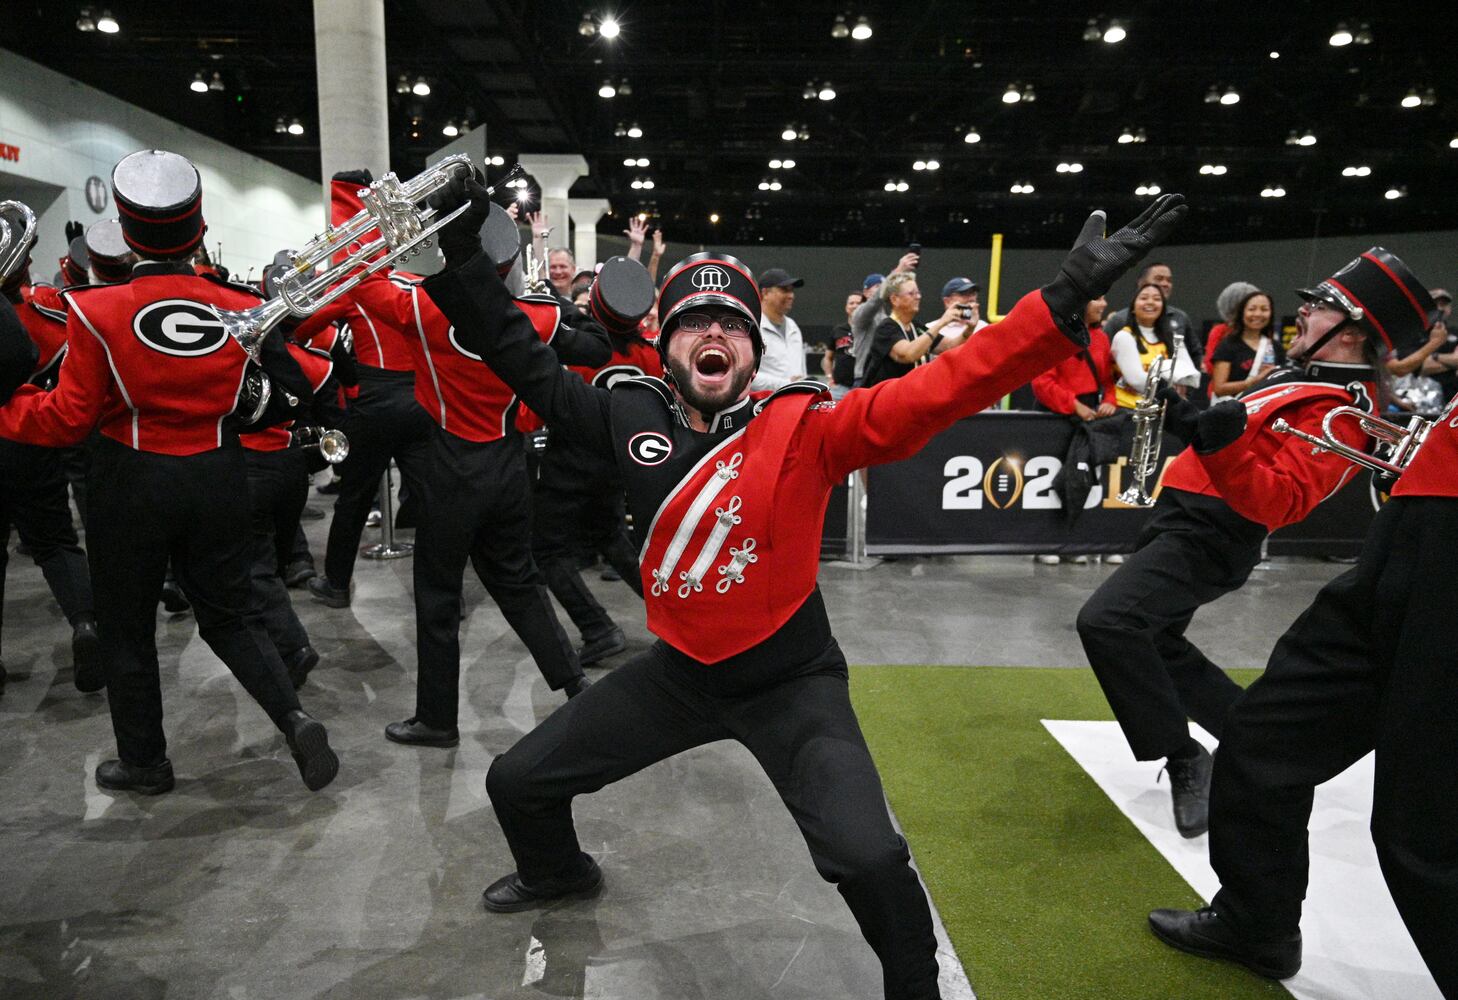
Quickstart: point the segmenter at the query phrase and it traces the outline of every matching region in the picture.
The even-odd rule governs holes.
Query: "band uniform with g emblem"
[[[73,524],[61,449],[0,440],[0,621],[3,621],[4,580],[9,558],[9,534],[12,523],[26,546],[72,629],[73,682],[80,691],[95,692],[104,685],[88,564]],[[35,302],[37,290],[42,300],[56,304],[55,289],[44,285],[38,290],[28,284],[28,250],[18,256],[15,272],[0,278],[0,289],[8,303],[9,321],[23,326],[34,348],[24,370],[31,386],[43,390],[52,387],[65,349],[64,312]],[[7,676],[0,659],[0,692]],[[0,401],[8,396],[11,386],[0,386]]]
[[[88,536],[103,661],[119,759],[101,763],[95,777],[101,787],[157,794],[173,787],[173,773],[162,723],[162,696],[154,635],[156,604],[169,556],[195,610],[199,633],[283,733],[307,786],[315,790],[331,782],[339,767],[322,725],[302,711],[282,660],[251,606],[249,513],[245,460],[233,414],[251,362],[248,353],[226,331],[212,309],[245,310],[258,300],[241,287],[197,275],[187,263],[204,235],[201,185],[196,168],[182,155],[146,149],[123,158],[113,170],[113,191],[126,241],[140,257],[130,282],[68,291],[67,353],[54,391],[22,388],[0,411],[0,437],[53,447],[75,444],[99,423],[102,436],[92,463]],[[308,399],[311,387],[279,338],[266,339],[263,365],[278,389],[274,400]],[[282,401],[265,420],[289,416]]]
[[[395,324],[408,324],[410,352],[416,369],[415,398],[433,421],[413,568],[417,639],[417,700],[414,715],[385,729],[391,741],[424,746],[451,746],[456,744],[460,661],[460,613],[464,572],[469,562],[512,629],[521,638],[551,689],[574,695],[586,683],[575,653],[557,618],[541,573],[531,557],[531,499],[522,439],[516,428],[517,397],[465,344],[484,335],[455,328],[413,280],[375,278],[355,290],[361,306]],[[540,341],[548,344],[559,362],[592,365],[604,363],[611,353],[605,332],[587,317],[564,318],[562,302],[551,296],[529,296],[513,301],[517,313],[526,317]],[[510,270],[520,243],[514,222],[494,204],[484,224],[499,271]]]
[[[1221,739],[1229,709],[1243,690],[1184,635],[1196,610],[1243,585],[1258,562],[1266,534],[1302,520],[1346,483],[1356,470],[1348,461],[1276,430],[1278,420],[1316,435],[1331,409],[1349,405],[1375,413],[1380,356],[1394,349],[1401,354],[1425,342],[1428,328],[1421,303],[1428,295],[1398,257],[1375,247],[1315,288],[1299,293],[1309,300],[1298,317],[1298,335],[1289,348],[1290,362],[1233,400],[1196,414],[1192,404],[1166,391],[1166,429],[1190,445],[1167,466],[1154,514],[1141,532],[1136,551],[1100,586],[1078,613],[1077,628],[1088,659],[1137,760],[1167,759],[1176,825],[1189,838],[1207,829],[1211,756],[1189,733],[1187,718]],[[1349,445],[1363,446],[1352,423],[1339,428]],[[1359,296],[1365,309],[1346,296]]]

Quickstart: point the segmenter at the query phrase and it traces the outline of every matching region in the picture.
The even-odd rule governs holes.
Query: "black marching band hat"
[[[89,271],[90,263],[84,233],[71,240],[66,255],[60,259],[62,284],[69,285],[86,284],[89,280]]]
[[[1426,289],[1399,257],[1382,247],[1373,247],[1312,288],[1298,290],[1298,294],[1307,300],[1323,302],[1342,311],[1367,332],[1378,337],[1390,351],[1402,356],[1421,346],[1438,316],[1437,306]]]
[[[493,202],[480,230],[481,246],[495,266],[499,275],[504,278],[510,271],[520,253],[521,245],[521,236],[516,224],[504,208]]]
[[[666,358],[668,337],[676,327],[678,316],[696,307],[716,305],[736,310],[749,321],[756,359],[763,353],[763,341],[758,327],[761,304],[758,286],[747,265],[732,255],[703,250],[686,258],[670,272],[662,287],[658,301],[661,332],[659,338],[660,351]]]
[[[276,252],[271,263],[264,268],[260,283],[261,288],[265,298],[270,299],[278,297],[279,293],[279,279],[293,264],[292,257],[295,252],[287,248]]]
[[[614,256],[603,263],[594,280],[589,293],[588,311],[592,317],[611,333],[621,336],[627,336],[637,330],[642,320],[653,307],[656,291],[651,277],[641,263],[623,256]]]
[[[188,159],[178,154],[160,150],[141,150],[130,154],[117,163],[112,175],[113,190],[126,243],[142,257],[169,259],[188,257],[201,242],[205,229],[201,205],[201,182],[197,169]]]
[[[101,283],[123,282],[129,278],[135,254],[125,240],[119,218],[108,218],[92,223],[84,233],[85,244],[89,258],[91,271]]]

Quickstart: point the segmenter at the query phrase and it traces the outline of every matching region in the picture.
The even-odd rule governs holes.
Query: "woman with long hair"
[[[1257,290],[1246,295],[1236,308],[1233,321],[1212,358],[1211,393],[1213,397],[1235,396],[1252,388],[1275,367],[1284,362],[1284,351],[1276,328],[1272,300],[1267,293]]]
[[[1116,401],[1119,408],[1132,409],[1136,405],[1145,389],[1148,370],[1156,358],[1176,356],[1171,324],[1167,321],[1165,295],[1158,285],[1146,284],[1139,288],[1128,310],[1129,323],[1111,337],[1111,351],[1118,376],[1116,387]],[[1177,381],[1181,390],[1191,382],[1198,383],[1198,374],[1185,349],[1181,347],[1176,358],[1176,369],[1185,373]]]

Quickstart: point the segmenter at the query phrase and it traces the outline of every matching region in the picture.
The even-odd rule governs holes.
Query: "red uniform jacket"
[[[1247,411],[1247,428],[1238,442],[1209,454],[1201,454],[1187,447],[1165,468],[1162,486],[1221,498],[1238,514],[1273,531],[1306,518],[1317,505],[1338,491],[1356,471],[1356,466],[1340,457],[1316,448],[1290,434],[1275,432],[1270,425],[1280,416],[1293,427],[1320,437],[1323,418],[1334,407],[1352,405],[1371,411],[1375,388],[1371,381],[1355,381],[1350,389],[1335,381],[1307,381],[1300,370],[1284,369],[1240,397]],[[1367,441],[1352,421],[1336,421],[1333,431],[1347,444],[1361,449]],[[1354,379],[1371,380],[1372,372],[1365,366],[1312,366],[1328,373],[1348,368]]]
[[[15,305],[15,311],[38,350],[38,361],[31,379],[39,384],[54,377],[65,352],[67,315],[65,303],[57,289],[47,283],[21,287],[22,301]]]
[[[290,354],[295,358],[314,392],[319,393],[333,374],[334,364],[328,354],[309,349],[294,343],[287,345]],[[294,420],[239,435],[240,442],[249,450],[263,452],[282,451],[291,445]]]
[[[1449,402],[1431,430],[1427,438],[1392,490],[1392,496],[1433,496],[1458,497],[1458,396]]]
[[[23,386],[0,412],[0,436],[33,444],[57,447],[78,444],[99,421],[102,434],[139,451],[187,456],[217,448],[224,443],[223,423],[235,408],[249,357],[209,308],[244,310],[258,303],[258,298],[236,288],[160,262],[139,265],[129,283],[72,288],[63,293],[68,307],[67,350],[56,389],[49,393]]]
[[[1075,409],[1074,403],[1079,396],[1101,391],[1101,401],[1112,405],[1116,403],[1115,380],[1110,355],[1110,343],[1106,334],[1097,326],[1089,329],[1091,339],[1088,348],[1061,362],[1032,380],[1032,389],[1037,400],[1055,413],[1072,415]],[[1098,372],[1098,382],[1094,378],[1094,371]]]

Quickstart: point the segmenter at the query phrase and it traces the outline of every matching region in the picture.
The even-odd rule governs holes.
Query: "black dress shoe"
[[[317,576],[307,582],[307,587],[314,599],[332,608],[344,608],[349,606],[351,602],[351,596],[348,586],[341,588],[334,585],[324,576]]]
[[[285,737],[306,787],[313,792],[326,787],[337,776],[340,762],[329,744],[326,727],[302,710],[293,710],[286,717]]]
[[[1252,940],[1242,937],[1209,906],[1195,911],[1176,909],[1158,909],[1151,912],[1148,919],[1152,931],[1163,942],[1177,949],[1204,957],[1230,960],[1243,965],[1260,975],[1276,979],[1288,979],[1299,971],[1302,960],[1302,942],[1300,932],[1274,939]]]
[[[601,580],[611,582],[618,582],[622,580],[622,577],[613,566],[608,566],[603,569],[599,575]]]
[[[301,587],[309,581],[317,576],[316,566],[308,560],[301,559],[290,562],[284,570],[283,577],[286,587],[291,588]]]
[[[146,795],[156,795],[163,794],[173,789],[175,781],[171,761],[165,758],[158,764],[147,767],[133,765],[117,759],[104,761],[96,768],[95,779],[98,786],[108,790],[131,791]]]
[[[84,620],[74,625],[72,640],[73,662],[73,681],[76,689],[84,693],[92,693],[102,690],[106,684],[101,658],[100,643],[95,622]]]
[[[298,690],[303,686],[309,673],[320,661],[320,655],[312,646],[306,645],[283,659],[294,689]]]
[[[1165,768],[1170,777],[1175,823],[1180,834],[1186,838],[1194,838],[1207,832],[1209,823],[1209,799],[1213,760],[1211,755],[1202,745],[1197,755],[1186,758],[1169,758]]]
[[[580,666],[589,667],[608,657],[624,651],[627,647],[625,636],[620,627],[614,626],[611,631],[595,639],[585,642],[578,652]]]
[[[306,505],[301,511],[300,516],[301,520],[311,521],[318,520],[322,520],[325,516],[324,512],[320,509],[314,506]]]
[[[563,689],[569,700],[581,694],[584,690],[592,685],[592,681],[584,676],[579,676],[568,683]]]
[[[165,610],[171,614],[179,614],[191,610],[191,604],[175,580],[166,580],[163,585],[160,596],[160,600]]]
[[[588,866],[584,874],[572,879],[550,879],[528,886],[515,871],[493,883],[483,892],[483,903],[486,909],[496,912],[516,912],[533,908],[563,899],[583,899],[595,897],[601,890],[604,881],[601,869],[591,857],[585,853],[581,855]]]
[[[325,483],[315,487],[316,493],[323,495],[334,495],[340,493],[341,480],[337,475]]]
[[[385,735],[388,740],[401,744],[442,748],[453,748],[459,745],[459,732],[457,728],[434,728],[413,717],[406,720],[387,725]]]

